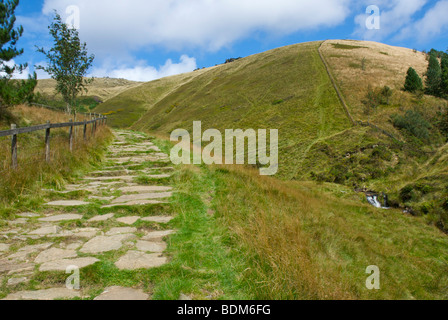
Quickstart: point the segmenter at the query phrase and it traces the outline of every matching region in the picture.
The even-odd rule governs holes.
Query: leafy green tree
[[[448,97],[448,55],[444,55],[442,58],[441,69],[442,74],[441,77],[441,93],[446,97]]]
[[[433,54],[430,54],[428,69],[426,73],[426,78],[425,82],[426,86],[426,93],[431,95],[438,96],[440,95],[441,79],[442,71],[441,73],[441,68],[437,55]]]
[[[86,43],[81,43],[78,32],[75,28],[72,28],[63,22],[61,17],[56,11],[53,23],[49,26],[50,34],[54,40],[54,47],[48,51],[43,48],[38,48],[38,52],[44,54],[48,61],[48,66],[37,66],[37,68],[46,71],[53,79],[57,81],[56,91],[62,95],[66,105],[66,109],[67,113],[76,113],[75,101],[78,95],[83,92],[87,92],[86,86],[94,79],[85,79],[88,69],[92,66],[94,59],[94,55],[89,55],[87,49]]]
[[[416,71],[411,67],[407,70],[407,75],[404,87],[404,90],[410,92],[414,93],[418,91],[423,90],[423,84],[422,80]]]
[[[14,73],[20,73],[27,68],[27,64],[15,64],[13,59],[23,54],[24,50],[16,47],[18,41],[23,33],[23,26],[15,27],[16,18],[14,14],[20,0],[0,0],[0,107],[7,107],[16,104],[32,101],[34,89],[37,84],[37,77],[35,73],[31,76],[29,76],[28,80],[16,81],[12,79]]]

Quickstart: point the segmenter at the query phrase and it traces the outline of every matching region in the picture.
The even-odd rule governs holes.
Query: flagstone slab
[[[119,203],[102,206],[101,208],[109,208],[121,206],[133,206],[144,205],[155,204],[159,204],[168,203],[166,202],[154,200],[137,200],[135,201],[131,201],[123,203]]]
[[[5,244],[1,243],[0,244],[0,252],[7,252],[9,250],[10,246],[10,245]]]
[[[34,270],[34,266],[36,266],[32,263],[19,263],[16,261],[12,260],[12,261],[6,258],[7,259],[0,259],[0,273],[4,273],[7,272],[9,276],[10,275],[16,273],[22,272],[26,270]]]
[[[163,239],[164,238],[175,233],[175,231],[173,230],[167,230],[165,231],[155,231],[147,233],[144,237],[141,238],[141,240],[156,241],[162,241]]]
[[[115,263],[116,267],[122,270],[128,270],[147,269],[152,268],[159,267],[167,263],[168,259],[165,257],[161,256],[158,253],[148,254],[138,251],[129,251]]]
[[[114,217],[114,214],[112,213],[104,215],[94,217],[88,220],[88,222],[97,222],[106,221]]]
[[[172,190],[172,187],[160,186],[129,186],[125,187],[122,187],[118,189],[124,193],[143,193],[162,192],[167,192]]]
[[[77,257],[77,254],[75,250],[67,250],[55,248],[51,248],[47,250],[42,252],[38,255],[34,261],[34,262],[38,264],[69,258],[73,258]]]
[[[17,214],[17,216],[24,218],[31,218],[40,217],[41,215],[34,213],[28,212],[23,213]]]
[[[120,235],[133,233],[137,232],[137,229],[133,227],[120,227],[116,228],[113,228],[109,230],[106,234],[108,236]]]
[[[65,259],[47,262],[42,264],[39,269],[39,271],[43,272],[48,271],[66,271],[68,267],[73,266],[74,266],[80,269],[94,264],[99,261],[98,259],[91,257],[83,257],[85,258],[69,259]]]
[[[74,290],[70,290],[66,288],[53,288],[51,289],[42,290],[34,291],[23,291],[11,294],[7,296],[4,300],[40,300],[44,301],[47,300],[66,299],[83,298],[80,292]]]
[[[132,181],[136,177],[134,176],[129,175],[126,175],[122,176],[104,177],[88,177],[84,178],[84,180],[91,181],[104,181],[113,180]]]
[[[119,300],[124,301],[141,301],[149,299],[149,295],[145,293],[141,290],[134,289],[115,286],[113,287],[106,288],[104,292],[99,296],[94,299],[100,301],[102,300],[109,301]]]
[[[48,216],[50,217],[40,218],[39,221],[42,222],[58,222],[65,221],[78,220],[82,219],[83,216],[78,214],[60,214],[62,215]]]
[[[20,219],[11,220],[13,221],[9,221],[7,222],[11,225],[22,225],[27,223],[29,221],[25,218],[18,218]]]
[[[159,242],[141,241],[141,240],[137,242],[137,250],[140,251],[144,252],[161,253],[165,251],[167,247],[167,244],[164,242]]]
[[[142,221],[150,222],[161,223],[166,223],[164,224],[171,222],[174,218],[175,217],[165,216],[151,216],[153,217],[149,217],[141,218]]]
[[[7,285],[10,286],[16,286],[23,283],[29,282],[29,279],[25,277],[22,277],[18,278],[12,278],[8,280]]]
[[[172,192],[161,192],[159,193],[152,193],[134,194],[126,195],[119,197],[112,201],[112,204],[121,203],[125,203],[131,201],[145,200],[160,199],[168,198],[172,196]]]
[[[86,243],[84,245],[80,250],[80,252],[90,254],[97,254],[121,249],[123,245],[123,241],[131,239],[136,236],[132,234],[124,234],[126,235],[104,236],[99,236],[92,239]]]
[[[61,201],[56,201],[50,202],[45,205],[50,206],[55,206],[70,207],[74,207],[88,205],[90,204],[88,202],[73,200],[59,200]]]
[[[53,235],[58,234],[61,230],[62,229],[58,226],[51,225],[53,226],[45,226],[35,230],[28,233],[30,235],[37,235],[42,236]]]
[[[138,221],[141,218],[137,216],[131,216],[129,217],[124,217],[116,219],[116,221],[117,221],[124,224],[131,225]]]

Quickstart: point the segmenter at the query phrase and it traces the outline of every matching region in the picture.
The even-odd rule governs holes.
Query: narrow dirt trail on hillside
[[[168,258],[164,253],[167,247],[166,239],[175,232],[169,225],[174,217],[169,209],[173,189],[168,185],[172,169],[168,157],[144,135],[132,132],[116,132],[116,140],[110,148],[102,169],[82,178],[77,184],[67,185],[64,191],[48,190],[48,198],[52,200],[44,205],[40,212],[24,212],[0,230],[0,293],[7,300],[47,300],[79,298],[101,300],[150,300],[150,284],[145,287],[125,286],[133,279],[139,279],[139,272],[154,270],[168,263]],[[78,272],[80,288],[76,288]]]

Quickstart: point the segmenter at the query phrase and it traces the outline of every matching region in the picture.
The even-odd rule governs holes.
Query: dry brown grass
[[[395,47],[375,42],[363,41],[341,40],[328,40],[322,45],[321,50],[329,64],[336,79],[349,105],[350,110],[356,120],[364,119],[362,101],[367,92],[369,85],[373,88],[388,86],[395,90],[398,95],[403,94],[403,97],[396,97],[400,99],[408,100],[409,95],[400,92],[404,84],[408,68],[413,67],[422,78],[427,69],[428,63],[424,53],[405,48]],[[337,44],[349,46],[358,46],[363,48],[342,49],[333,46]],[[362,60],[365,59],[365,70],[362,70]]]
[[[96,133],[92,136],[90,125],[87,131],[88,139],[84,142],[82,129],[75,130],[75,138],[72,154],[69,150],[68,128],[52,129],[50,144],[51,162],[45,163],[45,145],[44,141],[45,130],[38,131],[31,133],[18,135],[18,169],[11,168],[11,137],[0,138],[0,201],[3,205],[7,206],[21,195],[40,194],[43,185],[49,184],[56,188],[61,187],[74,170],[89,167],[92,159],[99,160],[105,143],[112,136],[108,127],[99,127]],[[24,124],[33,125],[42,124],[49,120],[53,123],[67,122],[68,115],[63,113],[35,107],[19,106],[11,111],[17,121],[22,124],[23,128]]]
[[[427,226],[423,220],[403,215],[399,210],[378,210],[351,200],[355,195],[345,188],[346,200],[335,197],[333,188],[344,188],[333,185],[317,186],[313,183],[282,181],[269,177],[260,177],[258,171],[236,166],[217,167],[218,184],[216,190],[215,209],[219,217],[223,218],[235,235],[235,242],[244,248],[241,252],[251,257],[252,265],[247,272],[249,285],[258,299],[421,299],[446,298],[445,288],[448,283],[445,274],[446,266],[446,250],[448,243],[445,235],[434,227]],[[365,272],[369,265],[377,265],[381,271],[381,290],[368,290],[365,285],[367,276]]]
[[[123,79],[103,78],[95,78],[94,82],[87,86],[88,91],[87,96],[95,96],[99,97],[102,101],[106,101],[129,89],[136,87],[142,84],[141,82],[136,82]],[[39,92],[48,96],[54,96],[55,92],[56,81],[52,79],[43,79],[38,81],[36,92]]]

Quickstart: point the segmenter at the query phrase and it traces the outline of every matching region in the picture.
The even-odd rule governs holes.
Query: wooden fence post
[[[50,121],[47,121],[47,123],[49,126],[46,130],[45,143],[45,159],[47,163],[50,162],[50,130]]]
[[[95,124],[93,121],[92,123],[91,134],[93,138],[94,135]]]
[[[74,151],[73,150],[73,136],[74,138],[73,131],[73,124],[70,126],[69,135],[69,140],[70,152]],[[70,119],[69,123],[73,123],[73,120],[71,119]]]
[[[85,142],[87,139],[87,121],[85,119],[84,123],[84,126],[83,135]]]
[[[17,169],[18,165],[17,158],[17,134],[13,134],[15,135],[12,135],[11,143],[11,147],[12,165],[13,169]],[[11,130],[13,130],[17,128],[16,124],[11,124]]]

